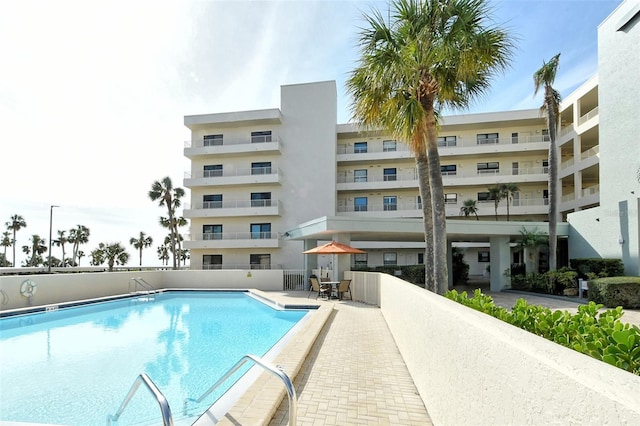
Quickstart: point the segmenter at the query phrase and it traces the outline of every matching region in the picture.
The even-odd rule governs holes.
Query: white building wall
[[[571,258],[590,257],[621,258],[625,264],[625,274],[640,275],[640,262],[638,258],[640,250],[640,236],[638,211],[640,190],[639,174],[640,168],[640,121],[637,117],[640,106],[640,86],[637,81],[640,65],[640,3],[636,0],[624,2],[598,27],[599,76],[600,156],[600,207],[571,214],[567,218],[571,226],[569,245]]]

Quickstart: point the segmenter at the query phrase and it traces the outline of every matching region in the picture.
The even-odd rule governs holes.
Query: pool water
[[[180,418],[184,398],[198,398],[246,353],[262,356],[306,314],[307,310],[278,310],[256,300],[243,292],[167,292],[156,295],[154,300],[134,298],[0,319],[0,421],[13,421],[73,425],[105,425],[108,414],[114,414],[139,374],[145,372],[166,397],[171,407],[174,418]],[[117,424],[161,424],[158,404],[142,385],[120,418]],[[247,365],[198,407],[190,406],[190,412],[200,414],[217,399],[251,365]]]

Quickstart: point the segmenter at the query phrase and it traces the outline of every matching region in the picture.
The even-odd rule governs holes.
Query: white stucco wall
[[[598,28],[599,105],[600,159],[599,165],[600,181],[600,207],[570,214],[567,221],[571,224],[569,246],[570,258],[591,257],[621,258],[625,265],[625,275],[640,275],[640,230],[638,213],[640,202],[640,185],[638,174],[640,170],[640,122],[637,118],[637,112],[640,107],[640,85],[636,82],[640,65],[640,19],[636,14],[640,8],[637,0],[623,2]]]
[[[381,309],[398,347],[434,423],[443,425],[512,424],[595,424],[640,424],[640,408],[637,398],[640,393],[640,377],[556,344],[391,276],[382,274],[352,273],[354,288],[359,295],[371,275],[376,275],[379,288]]]

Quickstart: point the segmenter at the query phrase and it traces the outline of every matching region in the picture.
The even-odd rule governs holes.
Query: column
[[[490,291],[498,292],[506,288],[510,287],[510,281],[504,272],[510,268],[510,236],[490,236]]]

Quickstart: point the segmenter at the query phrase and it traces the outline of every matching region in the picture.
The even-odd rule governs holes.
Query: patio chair
[[[349,293],[349,300],[352,300],[352,295],[350,289],[350,287],[351,279],[344,279],[339,281],[339,283],[337,287],[337,295],[340,300],[344,299],[344,294]]]
[[[316,299],[321,296],[322,296],[328,299],[331,296],[332,286],[330,285],[321,284],[317,277],[315,275],[311,275],[309,279],[311,284],[310,292],[308,293],[308,299],[312,293],[316,291]]]

